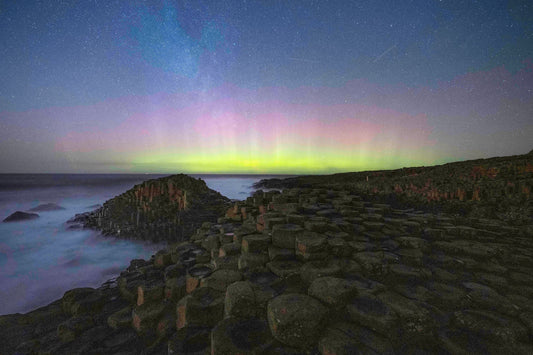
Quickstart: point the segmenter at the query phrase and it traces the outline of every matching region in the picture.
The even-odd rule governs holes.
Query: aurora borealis
[[[452,161],[527,153],[533,146],[533,6],[529,1],[399,1],[395,2],[295,1],[68,1],[61,3],[41,1],[0,1],[0,172],[25,172],[246,173],[326,173],[440,164]]]

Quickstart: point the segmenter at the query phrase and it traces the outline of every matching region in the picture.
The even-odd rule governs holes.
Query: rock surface
[[[19,211],[15,212],[4,219],[3,222],[17,222],[22,221],[35,219],[39,217],[39,215],[35,213],[30,213]]]
[[[0,317],[0,354],[85,354],[339,354],[440,354],[533,353],[533,225],[516,225],[503,219],[471,217],[447,213],[431,213],[411,207],[398,208],[350,184],[287,188],[282,191],[258,191],[252,196],[227,208],[225,216],[202,224],[184,242],[174,243],[148,260],[134,260],[118,279],[95,289],[86,288],[68,291],[62,299],[33,312]],[[524,180],[532,179],[532,172],[524,172]]]
[[[61,210],[64,210],[65,208],[56,204],[52,203],[45,203],[47,204],[42,204],[32,208],[28,211],[36,212],[47,211]]]
[[[124,238],[140,239],[158,242],[162,241],[173,242],[185,240],[189,236],[206,221],[213,222],[230,206],[230,200],[213,190],[209,189],[203,180],[180,174],[158,179],[145,181],[122,194],[108,201],[101,207],[92,212],[78,215],[69,222],[74,223],[82,223],[85,227],[101,230],[104,234]]]
[[[413,208],[422,211],[436,213],[444,212],[466,217],[496,219],[517,225],[533,225],[533,206],[531,202],[533,187],[533,156],[530,151],[528,154],[455,162],[433,166],[412,167],[393,170],[369,171],[350,173],[342,173],[324,176],[313,175],[282,179],[266,179],[254,184],[256,188],[278,189],[299,187],[316,188],[333,188],[342,186],[346,189],[354,190],[365,199],[371,199],[376,203],[381,202],[399,209]]]

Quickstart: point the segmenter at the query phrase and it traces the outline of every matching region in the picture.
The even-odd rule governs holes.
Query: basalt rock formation
[[[134,259],[120,276],[96,289],[77,289],[66,292],[62,299],[33,312],[0,317],[0,354],[34,354],[213,354],[314,354],[532,354],[533,348],[533,223],[519,225],[503,218],[482,218],[441,212],[433,213],[412,208],[398,208],[380,201],[378,193],[360,194],[348,173],[347,183],[341,183],[345,176],[331,178],[329,188],[308,187],[286,188],[282,191],[258,191],[244,201],[235,203],[215,222],[205,222],[183,242],[170,245],[147,261]],[[326,184],[321,177],[301,178],[311,184]],[[524,170],[524,180],[528,182],[531,176]],[[466,205],[466,199],[456,201]]]
[[[78,215],[70,222],[82,223],[86,227],[100,230],[105,234],[125,238],[172,242],[179,241],[190,235],[204,222],[209,221],[214,222],[227,207],[231,201],[214,190],[209,189],[203,180],[180,174],[152,180],[145,181],[122,194],[104,203],[102,207],[92,212]]]
[[[51,211],[60,210],[64,210],[65,208],[56,204],[52,203],[45,203],[47,204],[42,204],[32,208],[28,211],[36,212]]]
[[[257,192],[246,200],[236,204],[214,223],[205,222],[186,242],[173,244],[157,253],[148,261],[134,259],[120,277],[96,289],[77,289],[66,292],[62,299],[29,314],[0,316],[0,353],[86,354],[267,354],[505,354],[532,354],[533,349],[533,230],[527,226],[512,226],[500,220],[457,217],[442,213],[434,214],[412,209],[400,209],[365,199],[348,190],[296,188],[282,191]]]
[[[29,213],[20,211],[16,211],[4,219],[3,222],[16,222],[28,220],[31,220],[39,217],[39,215],[35,213]]]
[[[533,186],[533,151],[527,154],[456,162],[428,167],[414,167],[392,170],[370,171],[351,173],[342,173],[324,176],[305,176],[283,179],[265,179],[256,184],[256,188],[273,188],[278,189],[300,187],[325,188],[342,188],[351,190],[363,197],[389,204],[397,208],[413,208],[434,213],[444,212],[465,217],[501,219],[515,225],[533,224],[533,205],[531,201]]]

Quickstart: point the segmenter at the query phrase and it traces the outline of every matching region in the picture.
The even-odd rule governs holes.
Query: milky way
[[[320,2],[253,1],[69,2],[2,2],[0,8],[0,172],[164,172],[215,173],[322,173],[439,164],[451,161],[525,153],[532,149],[533,123],[533,8],[528,1],[513,0],[460,3],[447,1],[374,2],[351,4],[345,1]]]

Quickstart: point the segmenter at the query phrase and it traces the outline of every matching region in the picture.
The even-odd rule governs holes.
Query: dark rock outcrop
[[[35,207],[30,209],[29,211],[35,212],[50,211],[60,210],[64,210],[65,208],[56,204],[52,203],[48,203],[44,204],[41,204]]]
[[[162,241],[173,242],[183,240],[189,236],[204,222],[214,222],[225,210],[229,206],[230,200],[214,190],[209,189],[203,180],[181,174],[143,182],[122,194],[104,203],[102,207],[92,212],[77,215],[70,223],[82,223],[85,227],[101,230],[104,234],[124,238],[149,240],[157,242]]]
[[[16,222],[28,220],[31,220],[39,217],[39,215],[35,213],[30,213],[19,211],[15,212],[4,219],[3,222]]]
[[[110,354],[356,354],[529,354],[533,351],[533,225],[518,226],[500,219],[475,218],[442,213],[434,214],[411,208],[399,209],[367,196],[358,195],[348,184],[331,187],[286,189],[281,192],[259,192],[229,208],[215,223],[206,222],[185,242],[173,244],[147,261],[134,259],[115,282],[109,282],[98,289],[85,288],[67,291],[62,299],[33,312],[0,317],[0,354],[52,353],[57,354],[87,353]]]
[[[454,162],[441,165],[403,168],[394,170],[369,171],[295,177],[283,179],[265,179],[255,184],[255,188],[276,189],[298,188],[331,189],[341,188],[352,191],[364,198],[390,205],[394,208],[403,209],[412,208],[426,212],[437,213],[443,212],[466,217],[500,219],[515,225],[533,224],[533,205],[531,201],[533,186],[533,153],[528,154]],[[327,195],[318,197],[317,202],[321,199],[327,199]]]

